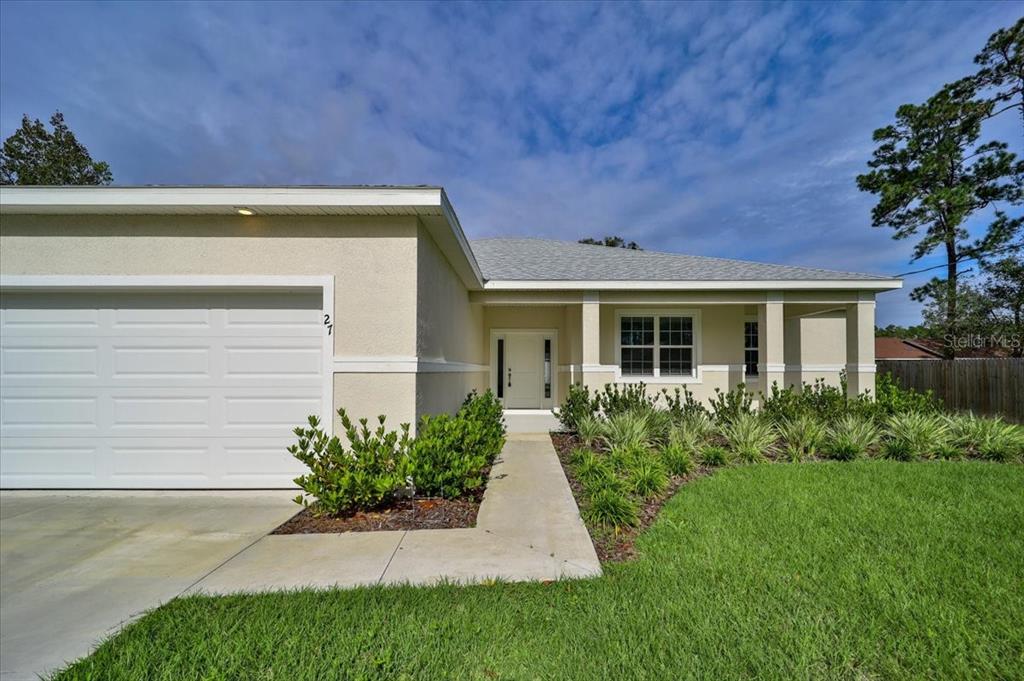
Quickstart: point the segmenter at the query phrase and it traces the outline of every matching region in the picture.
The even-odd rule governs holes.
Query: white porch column
[[[581,325],[582,382],[592,390],[600,389],[604,384],[614,380],[614,374],[609,375],[601,365],[600,344],[600,304],[599,291],[588,291],[583,294]]]
[[[768,292],[766,296],[766,302],[758,307],[758,327],[759,359],[758,370],[759,374],[758,389],[767,397],[770,393],[773,382],[777,382],[780,388],[785,388],[784,331],[784,306],[782,293]]]
[[[848,305],[846,310],[847,384],[848,396],[853,397],[868,391],[874,394],[876,370],[874,348],[875,322],[875,301],[873,292],[858,292],[858,302]]]

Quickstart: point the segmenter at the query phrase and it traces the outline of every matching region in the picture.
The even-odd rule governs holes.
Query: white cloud
[[[888,122],[898,104],[922,99],[944,82],[964,74],[989,33],[1016,20],[1017,8],[1007,4],[726,5],[720,4],[371,4],[63,5],[58,13],[44,6],[4,3],[0,9],[0,130],[9,135],[24,111],[42,118],[58,107],[95,154],[111,162],[118,182],[233,183],[434,183],[446,186],[470,235],[524,234],[572,239],[618,232],[651,248],[888,273],[905,270],[911,247],[870,226],[871,197],[856,192],[854,177],[866,167],[873,129]],[[917,308],[900,293],[887,295],[879,307],[880,321],[914,321]],[[1019,127],[1000,126],[1020,151]]]

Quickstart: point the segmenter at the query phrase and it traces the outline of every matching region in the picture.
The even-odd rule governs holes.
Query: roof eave
[[[484,286],[484,290],[679,290],[702,291],[729,290],[846,290],[879,291],[902,289],[902,279],[868,279],[864,280],[488,280]]]

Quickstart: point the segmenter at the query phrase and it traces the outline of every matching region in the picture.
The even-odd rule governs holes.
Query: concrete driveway
[[[146,611],[176,597],[299,510],[291,500],[294,492],[260,492],[91,492],[78,493],[0,492],[0,672],[3,680],[36,678],[84,655],[122,625]]]

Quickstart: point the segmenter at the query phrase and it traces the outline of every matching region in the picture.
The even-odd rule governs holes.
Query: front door
[[[501,338],[503,347],[500,378],[505,407],[511,409],[533,409],[549,407],[551,403],[552,339],[550,334],[529,332],[505,333]]]

